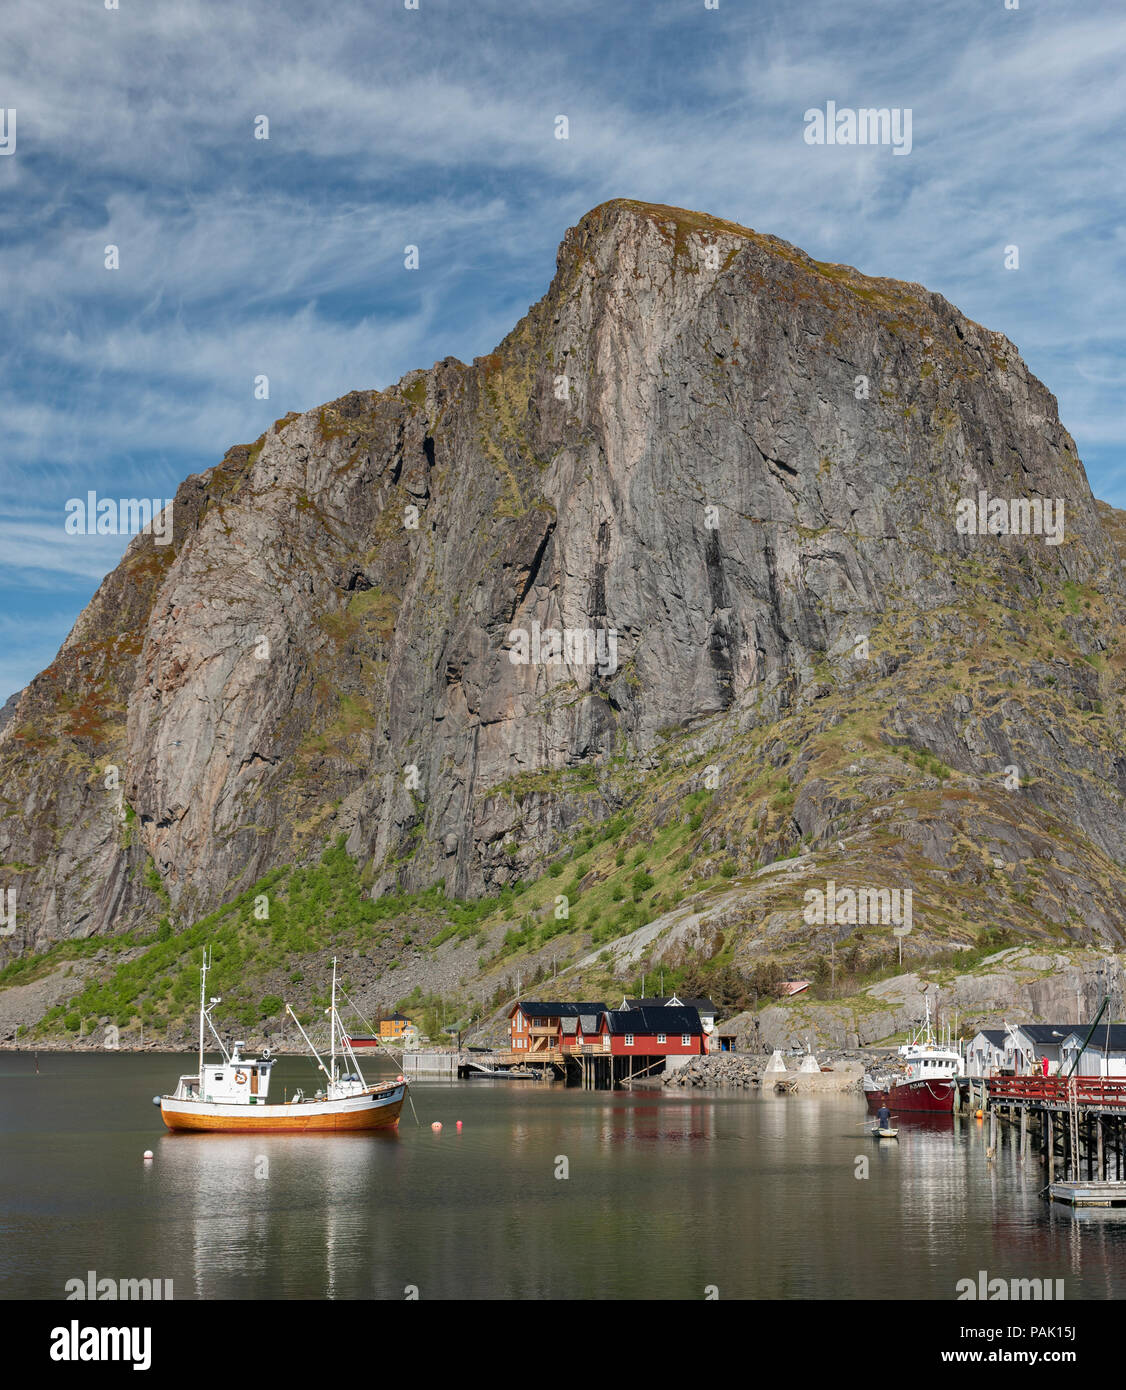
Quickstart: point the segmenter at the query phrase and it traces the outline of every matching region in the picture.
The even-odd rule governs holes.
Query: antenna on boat
[[[208,968],[208,952],[205,945],[202,954],[201,977],[200,1012],[199,1057],[199,1082],[202,1090],[203,1080],[205,1012],[205,997],[206,976]]]
[[[330,1023],[331,1070],[331,1079],[335,1084],[336,1076],[335,1052],[336,1048],[336,1028],[337,1024],[335,998],[336,990],[336,978],[337,960],[334,956],[333,963]]]

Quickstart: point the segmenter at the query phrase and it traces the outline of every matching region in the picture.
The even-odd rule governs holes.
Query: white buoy
[[[439,1132],[442,1128],[441,1122],[433,1122],[431,1127],[434,1132]]]
[[[153,1152],[150,1150],[146,1150],[143,1155],[143,1159],[146,1161],[153,1161]]]

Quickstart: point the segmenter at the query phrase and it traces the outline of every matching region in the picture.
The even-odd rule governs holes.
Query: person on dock
[[[884,1103],[877,1113],[878,1124],[878,1128],[883,1129],[890,1128],[891,1113]]]

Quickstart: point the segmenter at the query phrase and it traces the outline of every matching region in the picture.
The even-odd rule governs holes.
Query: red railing
[[[1119,1106],[1126,1107],[1126,1079],[1085,1076],[1078,1076],[1070,1080],[1060,1076],[1045,1077],[1005,1077],[988,1079],[987,1083],[990,1099],[1003,1102],[1007,1100],[1066,1105],[1071,1097],[1071,1088],[1074,1084],[1076,1099],[1081,1104],[1096,1104],[1109,1107]]]

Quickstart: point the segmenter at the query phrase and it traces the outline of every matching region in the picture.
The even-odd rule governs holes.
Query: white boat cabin
[[[202,1088],[199,1074],[181,1076],[174,1098],[249,1105],[266,1103],[269,1087],[270,1073],[275,1061],[268,1054],[259,1059],[245,1058],[241,1055],[246,1042],[235,1041],[230,1058],[215,1064],[204,1064],[202,1068]]]
[[[907,1078],[914,1080],[944,1080],[962,1076],[964,1072],[963,1059],[957,1051],[932,1044],[913,1044],[900,1047],[899,1054],[906,1066]]]

